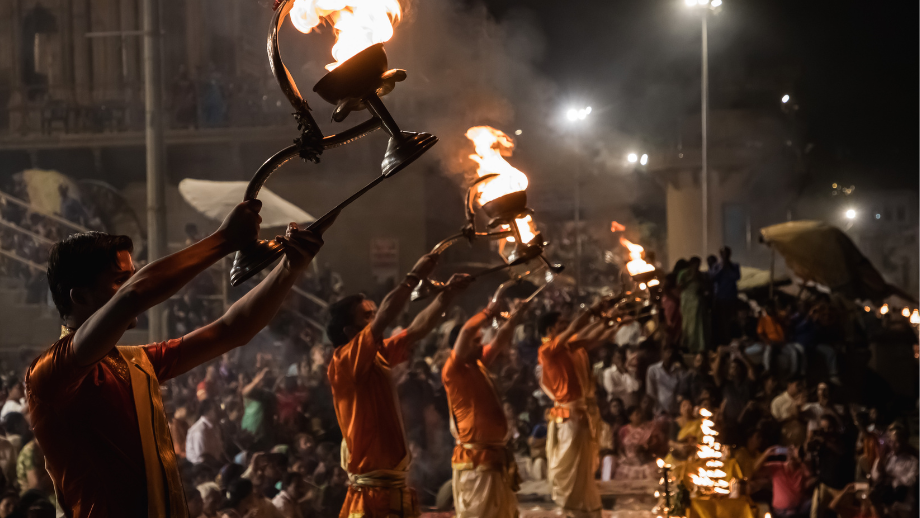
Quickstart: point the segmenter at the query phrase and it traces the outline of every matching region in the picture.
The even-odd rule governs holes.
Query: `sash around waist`
[[[348,473],[349,480],[353,486],[364,487],[374,487],[398,489],[405,488],[408,475],[408,471],[398,470],[377,470],[362,474],[356,474]]]

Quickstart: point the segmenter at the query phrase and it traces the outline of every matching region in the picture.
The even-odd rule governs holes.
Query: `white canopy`
[[[179,184],[179,190],[183,198],[194,208],[209,219],[220,221],[238,204],[242,201],[248,182],[242,181],[213,181],[194,179],[183,179]],[[306,224],[313,222],[315,218],[303,210],[263,186],[258,197],[263,203],[260,214],[262,218],[262,227],[285,227],[291,222]]]

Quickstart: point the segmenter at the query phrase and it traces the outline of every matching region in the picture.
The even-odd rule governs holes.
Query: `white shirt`
[[[272,501],[272,503],[280,512],[285,518],[302,518],[302,514],[299,505],[283,490],[278,493]]]
[[[186,445],[186,456],[188,461],[194,464],[201,463],[203,454],[208,454],[217,460],[221,460],[223,456],[223,447],[220,429],[209,421],[205,416],[201,416],[196,423],[191,426],[187,434]]]
[[[647,393],[656,401],[656,410],[660,412],[666,412],[675,416],[679,410],[677,404],[676,389],[683,372],[681,365],[676,362],[672,363],[670,369],[666,370],[663,365],[663,362],[659,361],[649,367],[647,372],[646,389]]]
[[[920,465],[917,457],[906,452],[898,454],[893,453],[884,458],[877,459],[872,470],[872,475],[873,479],[878,480],[887,478],[893,487],[905,486],[909,487],[915,485],[918,479],[918,469]]]
[[[0,418],[4,417],[11,412],[23,413],[24,408],[23,399],[18,400],[20,401],[12,400],[7,400],[3,405],[1,410],[0,408]]]
[[[807,420],[807,430],[812,431],[817,430],[820,426],[820,418],[826,414],[838,415],[832,406],[824,406],[818,402],[814,402],[803,405],[801,413],[801,416]]]
[[[627,371],[621,371],[616,365],[612,365],[602,372],[602,383],[608,395],[608,400],[617,397],[622,398],[640,389],[640,383],[632,374]]]
[[[642,337],[642,325],[637,321],[633,321],[620,327],[616,333],[614,339],[615,343],[620,346],[624,346],[629,345],[633,346],[638,345]]]
[[[782,422],[794,417],[797,415],[797,407],[794,398],[786,391],[785,391],[774,399],[771,404],[771,412],[773,416],[777,421]]]

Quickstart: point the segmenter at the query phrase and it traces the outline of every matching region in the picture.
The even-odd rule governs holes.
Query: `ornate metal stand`
[[[295,110],[294,115],[302,135],[293,144],[276,153],[259,168],[248,185],[244,200],[256,199],[261,188],[274,171],[290,159],[297,157],[316,163],[324,150],[345,145],[382,127],[391,136],[381,167],[381,175],[310,225],[311,230],[324,230],[332,219],[344,208],[382,181],[392,176],[414,161],[437,142],[438,138],[430,134],[401,131],[379,98],[394,89],[396,83],[407,78],[404,70],[387,70],[387,58],[382,44],[376,44],[355,55],[327,74],[315,85],[314,90],[325,100],[336,106],[331,118],[338,123],[344,120],[351,111],[366,109],[372,114],[371,118],[338,134],[325,136],[311,114],[309,105],[302,96],[281,58],[278,35],[284,20],[293,6],[293,0],[282,0],[275,11],[268,34],[268,55],[273,74],[283,92]],[[258,240],[236,253],[231,273],[231,285],[237,286],[273,263],[283,254],[281,244],[268,240]]]
[[[468,189],[465,204],[467,223],[460,232],[441,241],[432,249],[432,253],[440,254],[453,245],[464,240],[470,243],[476,241],[501,239],[514,236],[515,242],[514,250],[504,259],[505,263],[471,274],[474,279],[524,264],[537,258],[555,275],[565,270],[563,265],[550,263],[543,254],[546,244],[539,232],[528,243],[524,242],[515,220],[522,217],[534,214],[532,210],[526,207],[527,200],[525,191],[518,191],[502,196],[482,205],[483,211],[491,218],[487,226],[491,231],[477,231],[474,207],[474,193],[478,192],[477,185],[499,175],[489,174],[480,178]],[[426,279],[420,282],[411,295],[412,300],[424,299],[444,289],[445,284],[434,280]],[[504,225],[511,229],[501,229]]]

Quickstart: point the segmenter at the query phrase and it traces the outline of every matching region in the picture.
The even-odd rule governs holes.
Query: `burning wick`
[[[499,175],[478,185],[479,196],[478,201],[482,205],[508,194],[525,190],[528,185],[528,179],[526,175],[506,161],[504,157],[511,156],[514,146],[513,139],[503,132],[490,126],[477,126],[469,129],[465,135],[474,144],[475,152],[468,157],[478,164],[477,175],[481,177],[491,174]],[[520,218],[516,218],[515,222],[525,243],[529,243],[536,235],[535,225],[530,215]],[[512,242],[516,239],[512,237],[508,237],[507,241]],[[507,224],[502,227],[507,230]]]
[[[331,23],[337,40],[332,49],[332,54],[336,62],[326,65],[326,69],[331,71],[348,59],[372,45],[388,41],[394,34],[393,25],[401,17],[401,9],[398,0],[295,0],[290,13],[291,22],[301,32],[307,34],[323,22]]]
[[[642,257],[644,249],[641,245],[635,244],[629,241],[625,237],[620,237],[620,243],[629,250],[630,261],[627,264],[627,271],[632,276],[656,270],[654,266],[646,262]]]

